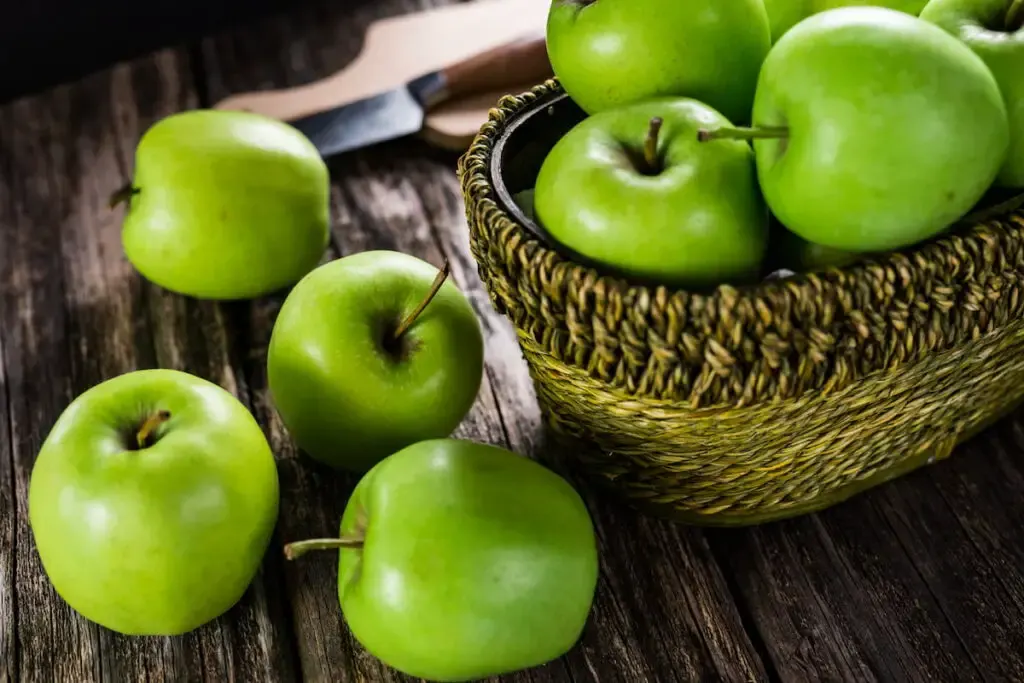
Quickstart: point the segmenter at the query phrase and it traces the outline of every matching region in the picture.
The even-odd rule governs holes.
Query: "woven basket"
[[[588,446],[569,450],[583,465],[636,505],[692,523],[727,525],[761,522],[824,508],[867,488],[950,455],[956,445],[1013,409],[1024,397],[1024,213],[1019,200],[996,205],[931,242],[853,265],[739,288],[724,285],[703,294],[635,283],[600,271],[551,243],[509,198],[531,184],[545,152],[580,117],[554,80],[499,103],[459,164],[473,254],[494,306],[514,323],[546,421],[555,434]]]

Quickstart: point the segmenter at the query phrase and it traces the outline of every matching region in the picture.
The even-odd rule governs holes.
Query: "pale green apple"
[[[1010,151],[997,179],[999,186],[1024,189],[1024,0],[932,0],[922,13],[921,18],[936,24],[962,40],[982,58],[991,70],[1000,86],[1008,112],[1011,134]]]
[[[589,513],[578,493],[562,478],[536,462],[498,447],[452,439],[419,442],[385,459],[362,478],[348,502],[337,538],[290,543],[285,553],[293,558],[311,549],[339,548],[338,593],[342,612],[353,635],[371,654],[402,673],[435,681],[470,681],[541,665],[567,653],[579,639],[591,609],[598,575],[597,543]]]
[[[363,472],[398,449],[420,440],[449,436],[472,407],[483,377],[483,339],[479,321],[465,295],[433,266],[413,256],[391,251],[368,251],[350,255],[320,266],[298,283],[285,300],[273,328],[268,355],[268,380],[275,407],[296,443],[313,458],[339,468]]]
[[[778,42],[764,63],[755,104],[753,130],[709,131],[704,138],[754,138],[760,184],[773,214],[790,230],[812,243],[853,252],[879,252],[906,247],[940,234],[968,212],[989,189],[1006,157],[1009,141],[1007,112],[995,78],[980,57],[946,31],[915,17],[889,9],[857,7],[826,11],[799,23]]]
[[[764,0],[559,0],[551,3],[547,26],[547,45],[552,67],[563,88],[582,109],[591,114],[655,97],[686,96],[705,102],[738,124],[749,121],[758,71],[772,43]]]
[[[60,416],[45,440],[31,473],[28,504],[31,529],[44,570],[59,595],[82,616],[112,630],[129,635],[177,635],[194,629],[222,615],[240,599],[258,570],[274,529],[278,511],[278,476],[273,454],[260,428],[248,410],[229,392],[204,379],[173,370],[139,370],[110,379],[79,395]]]
[[[257,297],[292,285],[319,263],[329,239],[329,173],[313,144],[291,125],[257,114],[235,111],[193,110],[166,117],[147,130],[136,149],[134,175],[131,184],[114,195],[112,202],[128,202],[122,233],[123,248],[128,259],[143,276],[168,290],[198,298],[235,299]]]

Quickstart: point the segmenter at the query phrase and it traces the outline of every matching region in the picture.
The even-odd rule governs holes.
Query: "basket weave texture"
[[[729,524],[762,521],[820,508],[917,466],[947,457],[957,444],[1004,414],[1024,398],[1024,211],[1009,209],[922,245],[853,266],[767,282],[748,288],[721,286],[708,294],[634,285],[570,261],[534,236],[500,206],[490,174],[493,148],[507,123],[537,101],[562,92],[553,80],[500,102],[459,164],[473,254],[493,304],[513,322],[547,422],[555,432],[590,444],[573,452],[586,466],[635,503],[655,506],[672,515],[700,523]]]

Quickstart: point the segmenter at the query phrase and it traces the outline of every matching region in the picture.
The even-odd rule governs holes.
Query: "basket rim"
[[[495,167],[508,135],[523,119],[524,113],[543,106],[565,93],[557,78],[552,78],[518,95],[505,95],[490,112],[487,120],[459,161],[459,174],[464,185],[474,179],[482,182],[483,192],[468,195],[472,204],[490,204],[492,218],[501,222],[501,230],[511,229],[522,245],[536,251],[546,263],[570,269],[573,275],[590,277],[597,284],[625,295],[667,296],[671,298],[685,297],[689,305],[703,308],[744,299],[756,302],[775,292],[788,291],[794,294],[818,292],[825,286],[850,286],[848,280],[871,279],[888,279],[891,273],[907,273],[914,268],[914,261],[937,262],[948,249],[974,251],[962,244],[977,242],[978,252],[987,240],[984,232],[995,221],[1020,220],[1014,229],[1024,230],[1024,189],[1007,200],[966,214],[937,236],[902,249],[873,254],[865,254],[854,263],[795,273],[785,278],[765,278],[755,283],[734,284],[720,283],[704,291],[666,284],[646,284],[576,260],[570,256],[570,250],[550,245],[524,222],[525,217],[517,207],[507,205],[498,190],[500,173]]]

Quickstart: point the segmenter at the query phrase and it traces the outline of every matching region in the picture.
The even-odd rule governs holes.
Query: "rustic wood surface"
[[[327,74],[355,57],[365,27],[372,19],[430,5],[412,0],[379,0],[357,4],[325,2],[147,57],[0,107],[0,500],[0,681],[405,681],[361,650],[345,627],[337,603],[335,561],[328,554],[285,564],[278,549],[287,540],[334,533],[354,479],[317,465],[296,450],[269,403],[264,366],[269,334],[283,295],[238,304],[200,302],[171,294],[141,279],[123,258],[119,238],[121,212],[105,209],[106,196],[130,177],[134,145],[148,125],[173,112],[207,104],[235,91],[300,83]],[[576,475],[547,441],[529,379],[509,325],[491,309],[470,256],[453,158],[415,141],[399,141],[331,160],[333,243],[325,259],[377,247],[405,251],[437,264],[448,258],[457,284],[469,294],[486,332],[486,381],[458,436],[507,446],[542,461],[573,479],[588,500],[599,532],[602,566],[596,604],[582,640],[567,656],[546,666],[502,678],[509,681],[905,681],[1024,681],[1024,413],[1013,416],[959,449],[957,456],[817,515],[742,530],[706,530],[645,518],[623,507]],[[174,367],[206,377],[233,391],[259,418],[278,457],[283,495],[277,535],[256,581],[238,606],[218,620],[182,638],[125,638],[82,620],[61,601],[43,575],[27,521],[27,486],[36,452],[56,418],[74,396],[114,374],[145,367]]]

